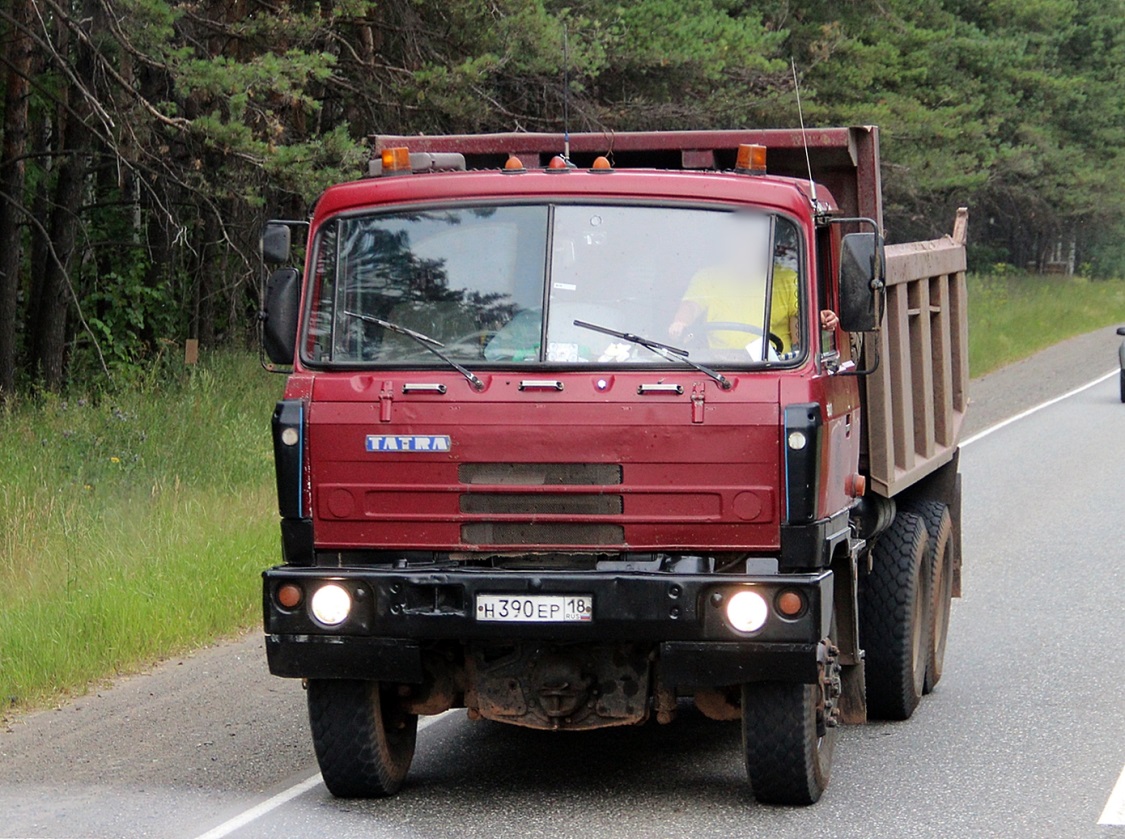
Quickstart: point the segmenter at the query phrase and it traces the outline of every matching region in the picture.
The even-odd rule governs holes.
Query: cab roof
[[[705,203],[753,206],[800,216],[813,211],[810,184],[794,178],[709,171],[677,171],[634,169],[596,170],[576,169],[555,170],[529,169],[513,171],[488,170],[410,174],[363,179],[330,187],[317,202],[315,216],[317,220],[333,215],[404,204],[446,204],[538,200]],[[817,185],[816,198],[822,209],[837,210],[836,202],[825,186]]]

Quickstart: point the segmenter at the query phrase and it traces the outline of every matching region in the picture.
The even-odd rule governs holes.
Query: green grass
[[[131,670],[254,624],[260,617],[260,571],[278,557],[276,501],[273,495],[269,417],[283,381],[262,371],[251,356],[220,354],[157,388],[143,386],[95,399],[47,396],[0,411],[0,674],[0,706],[38,707],[102,678]]]
[[[1018,274],[969,275],[967,279],[969,300],[970,370],[973,377],[979,376],[1074,336],[1112,325],[1125,324],[1125,281],[1092,281],[1079,278],[1046,277]]]

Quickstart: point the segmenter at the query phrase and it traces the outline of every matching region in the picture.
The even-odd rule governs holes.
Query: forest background
[[[256,240],[266,217],[302,217],[323,187],[362,172],[368,134],[561,130],[566,90],[572,131],[793,127],[799,122],[791,61],[797,70],[808,125],[881,125],[887,224],[892,242],[947,233],[958,204],[972,208],[971,269],[1037,271],[1068,261],[1090,278],[1125,277],[1125,86],[1125,0],[618,0],[338,0],[323,2],[112,0],[8,0],[0,9],[0,397],[150,376],[190,338],[209,348],[252,341],[262,275]]]

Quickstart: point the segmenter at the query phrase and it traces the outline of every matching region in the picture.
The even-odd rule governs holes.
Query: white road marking
[[[1112,377],[1118,375],[1119,369],[1115,369],[1100,377],[1066,393],[1035,406],[996,424],[974,435],[961,443],[962,448],[971,444],[1007,426],[1098,385]]]
[[[210,830],[196,837],[196,839],[223,839],[238,830],[259,819],[292,800],[322,784],[322,776],[318,773],[299,782],[252,807]],[[452,713],[452,710],[430,717],[419,720],[418,731],[424,730]]]
[[[317,786],[321,783],[320,772],[294,785],[201,835],[196,839],[221,839],[240,829]]]
[[[1125,826],[1125,769],[1124,767],[1098,820],[1098,825],[1106,825]]]

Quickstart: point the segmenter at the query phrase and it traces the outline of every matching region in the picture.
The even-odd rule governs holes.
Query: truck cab
[[[899,515],[894,484],[872,493],[865,378],[877,371],[886,270],[878,202],[877,132],[839,128],[811,139],[787,131],[618,135],[611,150],[602,135],[376,138],[371,177],[327,189],[311,217],[304,270],[275,273],[264,312],[267,348],[292,371],[273,420],[283,562],[263,575],[266,646],[272,673],[306,680],[313,740],[327,786],[338,796],[389,795],[401,784],[413,755],[417,717],[463,706],[471,717],[560,732],[673,720],[682,702],[693,701],[709,718],[741,719],[748,776],[759,800],[811,804],[827,785],[836,726],[866,718],[863,581],[881,534],[910,519],[904,552],[917,554],[916,613],[902,618],[923,649],[934,646],[941,609],[932,579],[937,564],[960,556],[934,559],[924,516]],[[940,472],[951,511],[956,447],[925,459],[922,477]],[[818,160],[824,183],[791,173],[799,150]],[[917,681],[920,650],[897,677]]]

